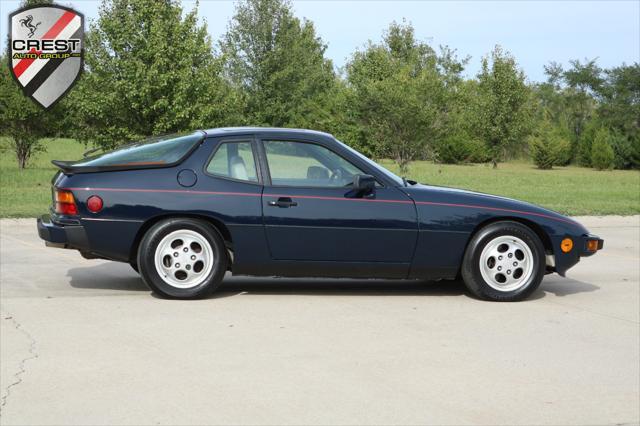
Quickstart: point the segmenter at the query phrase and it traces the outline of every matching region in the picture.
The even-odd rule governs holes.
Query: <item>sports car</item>
[[[534,205],[498,196],[422,184],[399,177],[328,134],[316,131],[275,128],[220,128],[148,139],[75,161],[52,161],[59,169],[52,181],[52,205],[49,213],[37,219],[38,234],[50,246],[77,250],[86,258],[98,258],[129,263],[155,293],[168,298],[187,299],[204,297],[219,288],[227,271],[235,275],[440,280],[462,279],[471,293],[479,298],[498,301],[523,300],[534,292],[548,272],[563,275],[583,257],[591,256],[603,247],[603,241],[573,219]]]

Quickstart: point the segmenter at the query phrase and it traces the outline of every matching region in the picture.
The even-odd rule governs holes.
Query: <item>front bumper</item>
[[[595,235],[591,234],[582,235],[579,248],[581,257],[587,257],[592,255],[603,248],[604,244],[604,240]]]
[[[84,227],[76,220],[71,220],[59,221],[47,214],[42,216],[37,219],[37,227],[40,238],[44,240],[46,245],[51,247],[75,249],[82,251],[89,251],[89,246],[87,236]]]

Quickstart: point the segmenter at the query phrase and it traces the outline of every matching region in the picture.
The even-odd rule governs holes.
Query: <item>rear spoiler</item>
[[[51,163],[59,168],[63,173],[68,174],[72,174],[73,170],[72,162],[69,161],[53,160],[52,159]]]
[[[174,166],[180,162],[180,161],[174,163],[154,162],[149,162],[127,163],[117,165],[101,166],[88,166],[76,165],[74,161],[51,160],[51,163],[58,167],[63,173],[67,175],[87,173],[107,172],[112,171],[135,170],[161,168],[165,168]]]

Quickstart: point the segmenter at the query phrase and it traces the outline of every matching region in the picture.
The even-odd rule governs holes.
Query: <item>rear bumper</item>
[[[49,215],[43,215],[37,219],[38,235],[44,240],[46,245],[51,247],[76,249],[82,251],[89,251],[89,246],[87,236],[84,227],[77,221],[69,221],[69,223],[61,223],[56,221]]]

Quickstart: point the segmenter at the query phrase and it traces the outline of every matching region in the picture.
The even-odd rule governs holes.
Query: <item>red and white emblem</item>
[[[82,70],[84,39],[84,16],[71,8],[55,5],[21,8],[10,15],[9,63],[12,74],[24,93],[45,108],[49,108],[65,95],[77,80]]]

